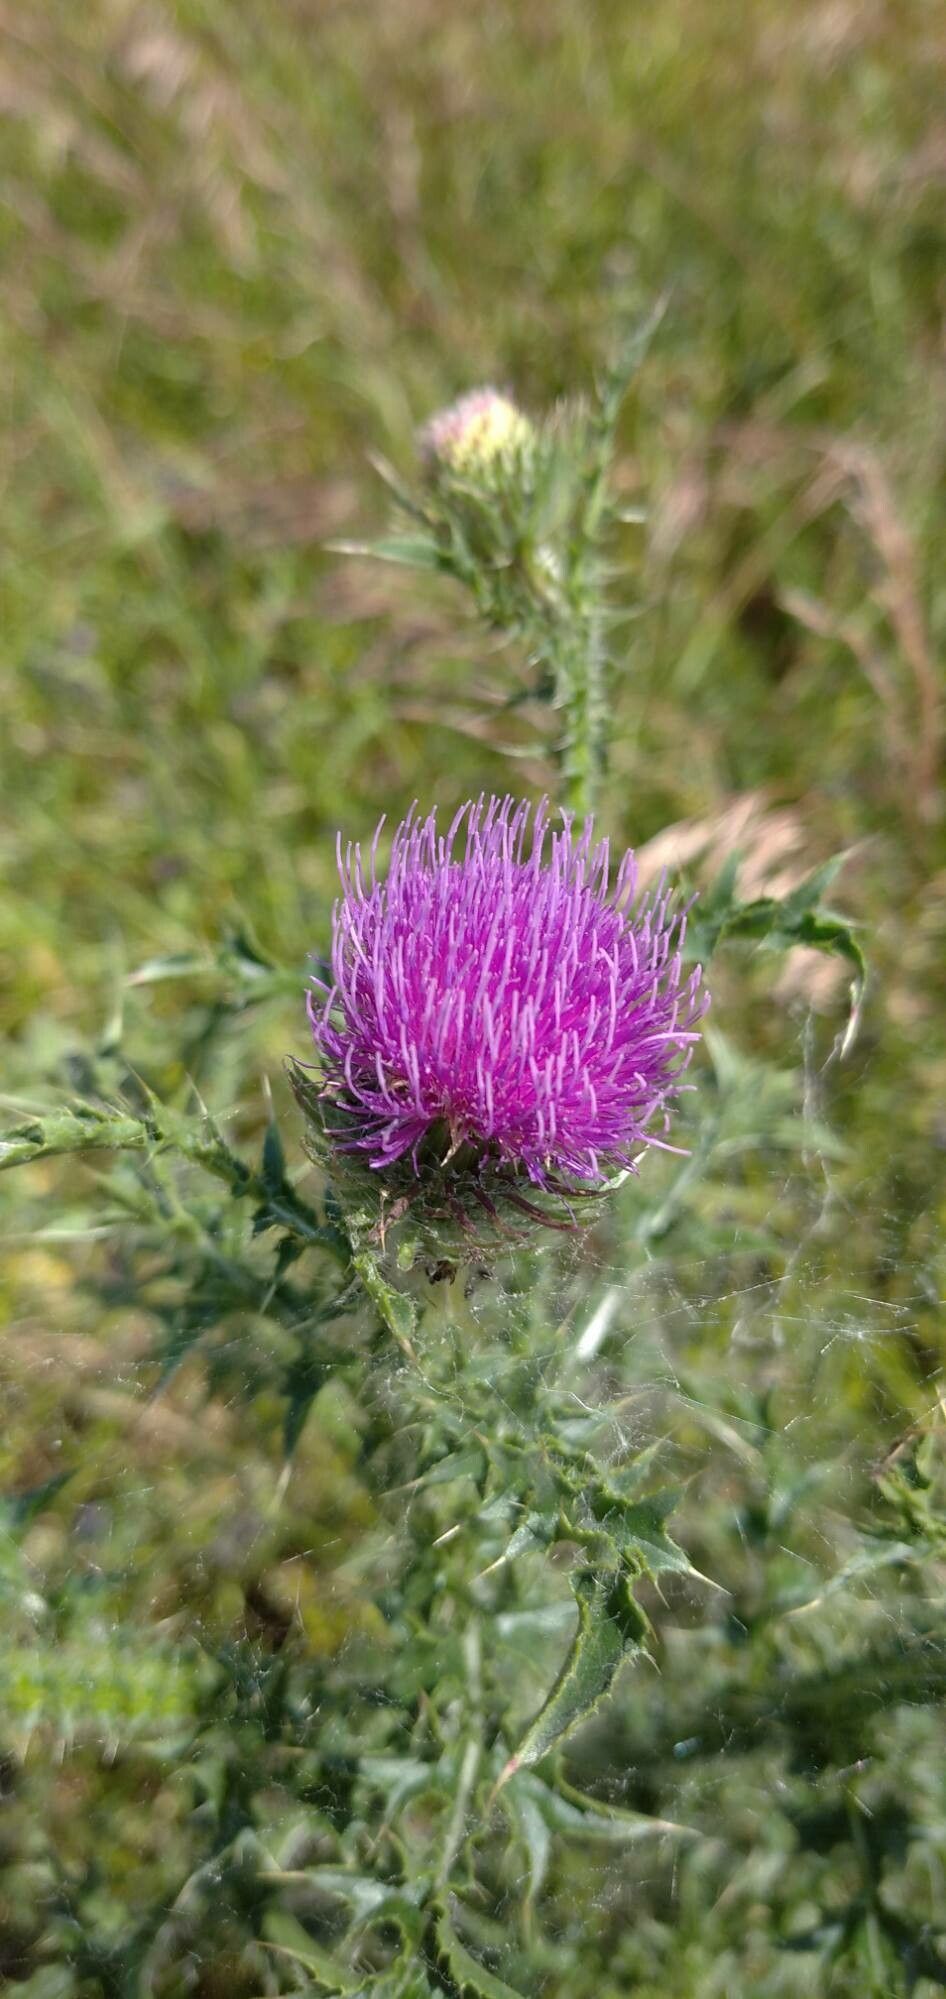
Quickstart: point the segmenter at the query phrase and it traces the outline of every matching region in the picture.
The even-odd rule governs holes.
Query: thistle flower
[[[422,455],[432,471],[442,469],[460,477],[490,472],[498,459],[508,459],[523,450],[535,438],[532,424],[512,400],[488,385],[468,393],[429,420],[420,437]]]
[[[545,1189],[601,1189],[617,1169],[633,1169],[641,1147],[660,1144],[705,1005],[700,970],[685,971],[680,960],[686,920],[662,886],[637,901],[634,854],[626,853],[611,884],[608,841],[594,842],[591,820],[578,832],[566,814],[557,826],[547,808],[493,797],[462,805],[444,836],[433,813],[423,821],[412,813],[396,830],[386,879],[376,874],[378,827],[366,872],[358,846],[337,853],[343,893],[334,910],[331,984],[317,978],[308,1002],[334,1144],[381,1172],[402,1160],[420,1176],[434,1136],[441,1166],[460,1152],[482,1173],[490,1164]]]

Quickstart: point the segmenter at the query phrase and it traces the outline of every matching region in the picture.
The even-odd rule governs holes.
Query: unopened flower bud
[[[531,422],[510,398],[488,386],[470,392],[430,419],[421,434],[421,449],[425,462],[432,471],[442,470],[460,477],[474,477],[492,472],[499,461],[513,459],[533,442],[535,433]]]

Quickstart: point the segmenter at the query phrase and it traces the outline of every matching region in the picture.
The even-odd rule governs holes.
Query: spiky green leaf
[[[573,1732],[575,1728],[592,1714],[610,1687],[626,1654],[640,1650],[649,1631],[646,1618],[634,1599],[624,1573],[597,1574],[584,1569],[575,1576],[573,1587],[578,1609],[578,1625],[563,1666],[545,1702],[502,1772],[501,1783],[507,1781],[516,1771],[538,1763]]]

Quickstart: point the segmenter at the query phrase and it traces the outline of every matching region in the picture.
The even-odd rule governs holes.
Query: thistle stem
[[[350,1247],[339,1232],[320,1224],[315,1214],[288,1184],[278,1189],[268,1185],[265,1177],[249,1168],[227,1145],[213,1126],[190,1124],[152,1104],[146,1117],[66,1110],[32,1118],[0,1141],[0,1170],[66,1154],[103,1151],[174,1152],[224,1182],[235,1198],[255,1199],[270,1212],[273,1221],[306,1242],[325,1248],[346,1267],[350,1260]]]
[[[560,755],[564,806],[581,818],[594,812],[603,761],[604,687],[604,652],[598,615],[590,609],[562,634],[560,668],[565,727]]]
[[[554,705],[565,718],[557,753],[561,778],[561,804],[580,818],[593,813],[604,762],[606,654],[601,604],[588,566],[595,530],[593,526],[567,577],[552,584],[557,562],[552,550],[544,550],[524,568],[525,579],[533,607],[533,654],[544,663],[554,690]]]

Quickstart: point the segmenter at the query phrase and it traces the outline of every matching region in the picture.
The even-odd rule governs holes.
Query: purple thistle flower
[[[396,830],[386,879],[376,879],[377,828],[366,877],[357,845],[337,854],[343,893],[333,912],[332,984],[317,979],[308,1009],[331,1103],[333,1141],[383,1170],[408,1155],[417,1174],[419,1146],[434,1126],[442,1128],[449,1157],[463,1145],[525,1173],[538,1187],[600,1187],[617,1168],[633,1168],[640,1147],[656,1144],[698,1033],[696,1025],[707,1003],[699,969],[684,971],[680,960],[686,920],[662,886],[636,902],[634,854],[626,854],[610,886],[608,841],[594,842],[591,820],[577,834],[567,815],[555,829],[547,808],[493,797],[461,806],[444,838],[433,814],[423,821],[411,814]]]

